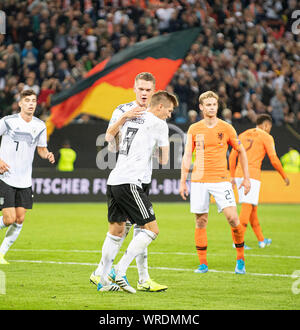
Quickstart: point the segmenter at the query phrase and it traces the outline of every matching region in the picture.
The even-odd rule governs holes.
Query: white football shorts
[[[232,206],[236,206],[235,198],[231,183],[229,182],[207,183],[195,182],[191,182],[190,201],[190,209],[191,213],[198,213],[196,214],[208,213],[209,209],[210,199],[211,194],[213,196],[216,202],[218,208],[218,212],[221,212],[224,208]]]
[[[258,205],[260,188],[261,182],[257,180],[253,179],[250,178],[250,182],[251,186],[250,190],[246,196],[244,193],[244,187],[239,188],[243,180],[243,178],[235,178],[236,185],[238,190],[239,202],[240,203],[246,203],[254,205]]]

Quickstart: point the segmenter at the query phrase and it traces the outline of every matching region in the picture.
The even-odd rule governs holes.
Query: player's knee
[[[228,215],[227,219],[229,224],[230,224],[231,227],[237,227],[239,223],[239,218],[234,215]]]
[[[12,214],[11,215],[7,215],[3,217],[3,221],[6,226],[8,226],[16,222],[17,218],[16,215]]]
[[[125,231],[125,223],[121,223],[121,224],[116,222],[114,223],[110,223],[109,229],[109,233],[114,236],[122,237],[124,235]]]
[[[23,224],[24,220],[25,220],[25,216],[17,216],[15,222],[18,224]]]
[[[200,215],[196,214],[196,227],[199,228],[206,228],[208,221],[208,217],[205,215]]]

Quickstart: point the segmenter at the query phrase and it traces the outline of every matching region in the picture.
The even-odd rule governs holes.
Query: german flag
[[[159,90],[165,88],[171,80],[174,74],[181,64],[192,44],[197,38],[200,32],[200,28],[198,27],[155,37],[135,44],[107,59],[100,63],[89,72],[84,79],[80,80],[70,88],[53,96],[51,100],[51,114],[47,121],[47,126],[48,136],[53,132],[54,128],[60,128],[66,125],[81,113],[85,113],[94,116],[107,120],[111,118],[113,110],[120,104],[129,102],[136,98],[133,90],[134,80],[137,74],[141,72],[151,72],[155,77],[157,82],[155,87]]]

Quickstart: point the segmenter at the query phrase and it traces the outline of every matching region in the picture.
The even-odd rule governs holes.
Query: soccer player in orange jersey
[[[239,201],[242,205],[240,215],[239,217],[245,231],[249,221],[258,240],[260,249],[271,244],[272,240],[264,237],[260,226],[257,214],[257,207],[259,198],[261,170],[261,165],[266,153],[267,153],[272,165],[280,174],[287,185],[289,185],[289,179],[284,171],[280,161],[276,154],[274,140],[270,133],[272,126],[272,118],[267,114],[262,114],[257,117],[256,128],[249,129],[239,135],[239,137],[246,150],[248,162],[251,186],[251,191],[245,196],[243,188],[238,189]],[[233,149],[230,154],[229,161],[230,172],[232,179],[232,183],[238,185],[243,179],[243,175],[241,165],[239,161],[237,162],[238,153]]]
[[[211,91],[207,91],[199,96],[199,107],[203,114],[204,119],[190,126],[187,135],[187,139],[182,163],[181,172],[180,195],[185,201],[188,194],[188,188],[186,183],[192,158],[193,151],[195,150],[195,159],[191,177],[190,208],[191,212],[195,214],[196,221],[195,238],[196,247],[200,263],[199,267],[194,271],[198,273],[204,273],[208,271],[207,260],[207,236],[206,229],[208,218],[210,195],[213,195],[217,204],[219,212],[223,211],[230,225],[237,252],[237,260],[235,272],[239,274],[245,274],[244,249],[244,231],[239,221],[234,194],[228,173],[226,153],[230,144],[239,154],[243,170],[244,178],[241,184],[247,194],[250,189],[250,182],[249,178],[247,158],[245,150],[238,138],[235,129],[229,124],[217,117],[218,105],[218,95]]]

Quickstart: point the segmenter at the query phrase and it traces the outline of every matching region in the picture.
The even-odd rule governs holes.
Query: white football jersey
[[[32,186],[32,164],[36,147],[47,147],[47,136],[45,123],[34,116],[30,122],[23,120],[20,114],[16,114],[4,117],[0,121],[0,134],[2,138],[0,150],[0,159],[10,166],[10,170],[0,175],[0,179],[10,186],[21,188],[26,188]]]
[[[138,105],[136,101],[132,101],[132,102],[124,104],[119,105],[114,111],[110,120],[109,125],[110,126],[116,122],[124,113],[132,109],[137,107]],[[142,178],[142,183],[143,183],[147,184],[151,182],[152,172],[152,157],[149,161],[149,163],[147,169],[145,169],[145,174],[143,180]]]
[[[166,121],[160,119],[150,112],[144,112],[146,113],[139,118],[135,118],[127,121],[122,127],[120,133],[120,142],[118,159],[115,167],[110,174],[107,183],[109,185],[116,185],[132,183],[141,186],[145,177],[145,172],[149,171],[149,163],[152,162],[152,156],[154,148],[158,147],[169,146],[169,139],[168,135],[169,131]]]

